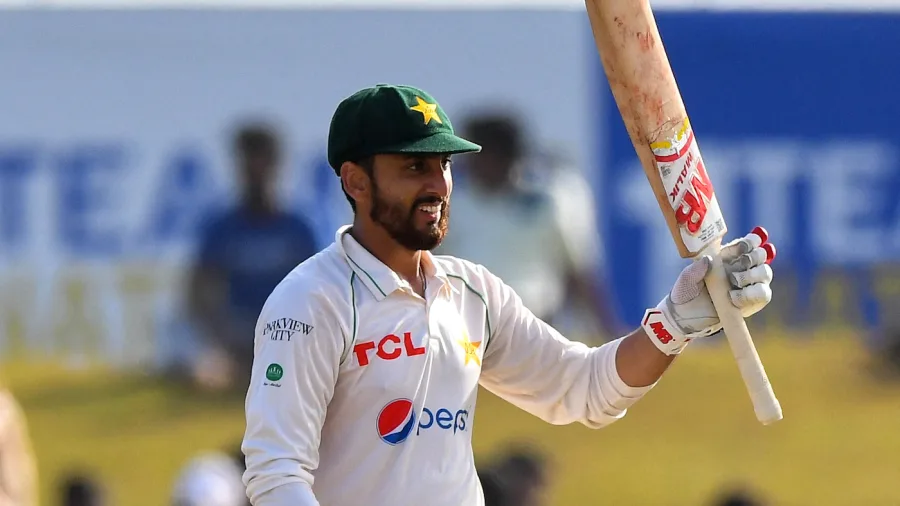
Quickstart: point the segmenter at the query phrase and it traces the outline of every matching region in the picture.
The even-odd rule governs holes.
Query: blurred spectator
[[[491,463],[485,466],[480,466],[478,471],[485,497],[485,506],[545,506],[549,504],[547,494],[549,488],[550,474],[545,456],[539,451],[525,447],[516,447],[509,450]]]
[[[297,265],[317,252],[313,231],[304,218],[285,211],[276,201],[276,188],[282,153],[280,142],[275,132],[265,125],[246,125],[237,132],[233,146],[241,189],[241,199],[233,206],[213,213],[203,224],[200,235],[198,256],[191,272],[188,299],[192,325],[202,347],[190,361],[190,372],[196,381],[205,386],[224,387],[232,385],[243,390],[248,383],[252,363],[254,327],[263,304],[275,286]]]
[[[900,307],[900,287],[897,282],[887,284],[889,289],[880,294],[878,302],[879,306],[877,324],[866,332],[866,344],[869,349],[872,360],[872,372],[881,380],[895,381],[900,380],[900,311],[894,309]],[[873,269],[872,276],[876,279],[889,280],[897,278],[896,266],[888,265]]]
[[[895,377],[900,378],[900,325],[893,327],[887,327],[884,331],[885,346],[883,356],[886,364]]]
[[[484,498],[484,506],[512,506],[508,498],[505,485],[495,469],[491,468],[478,470],[478,476],[483,490]]]
[[[77,474],[72,474],[63,480],[61,487],[61,506],[105,506],[107,503],[105,492],[100,484],[95,480],[88,476],[79,473]]]
[[[895,381],[900,380],[900,327],[884,326],[875,329],[870,333],[868,345],[869,345],[871,359],[871,371],[879,380]]]
[[[506,495],[510,503],[519,506],[546,506],[548,502],[547,494],[550,478],[547,462],[543,454],[533,449],[519,448],[509,451],[495,466],[497,473],[506,486]]]
[[[606,298],[605,284],[599,276],[602,258],[595,218],[595,207],[589,185],[575,169],[529,148],[531,141],[525,138],[522,127],[514,117],[504,114],[487,114],[470,118],[463,126],[464,136],[483,146],[482,152],[466,158],[454,175],[450,231],[439,252],[458,256],[486,266],[511,286],[538,317],[558,327],[566,318],[568,308],[576,314],[582,334],[606,333],[606,338],[618,335],[621,331],[614,319]]]
[[[33,454],[29,433],[24,414],[16,399],[8,390],[0,388],[0,506],[38,506],[37,479],[37,469]]]
[[[172,506],[245,506],[248,501],[245,489],[242,480],[242,472],[240,467],[230,455],[220,452],[208,452],[199,454],[188,462],[183,468],[179,474],[172,493]]]
[[[712,502],[712,506],[764,506],[764,502],[756,495],[752,493],[747,489],[742,487],[732,487],[727,489]]]

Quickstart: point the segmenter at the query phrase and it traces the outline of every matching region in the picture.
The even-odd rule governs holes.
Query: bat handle
[[[721,322],[728,341],[749,394],[758,420],[765,426],[782,419],[782,409],[774,393],[743,316],[730,300],[730,285],[721,257],[717,255],[712,255],[713,261],[705,281],[713,303]]]

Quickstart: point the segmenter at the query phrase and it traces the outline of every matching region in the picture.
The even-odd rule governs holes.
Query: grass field
[[[679,359],[664,381],[618,423],[597,432],[578,426],[551,426],[483,392],[475,420],[475,444],[478,458],[488,457],[507,443],[526,440],[549,452],[557,468],[551,497],[557,506],[608,505],[704,505],[720,487],[733,483],[751,483],[773,505],[900,506],[900,385],[883,384],[864,372],[868,360],[862,349],[846,337],[831,336],[791,343],[772,339],[758,344],[786,418],[767,428],[757,423],[727,346],[696,347]],[[43,506],[54,505],[56,479],[69,469],[89,469],[109,484],[112,502],[116,506],[164,506],[177,468],[196,450],[234,447],[242,433],[242,399],[205,398],[141,377],[120,376],[98,371],[70,373],[48,365],[4,366],[3,375],[26,409],[40,465]]]

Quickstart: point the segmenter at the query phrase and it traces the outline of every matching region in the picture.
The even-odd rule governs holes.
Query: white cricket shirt
[[[342,226],[331,246],[296,267],[274,290],[262,310],[256,328],[253,372],[246,401],[246,430],[243,447],[247,465],[244,480],[253,506],[335,506],[380,505],[483,506],[483,495],[475,468],[471,443],[478,383],[502,398],[552,424],[580,423],[598,429],[624,416],[627,408],[654,386],[631,388],[620,379],[614,363],[619,340],[594,348],[567,339],[529,312],[514,291],[483,267],[454,257],[423,254],[423,269],[427,277],[426,298],[417,296],[408,284],[366,250]]]

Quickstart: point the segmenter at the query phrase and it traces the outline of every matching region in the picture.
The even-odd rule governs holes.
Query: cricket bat
[[[648,0],[585,0],[594,39],[613,95],[631,140],[681,256],[691,259],[708,253],[715,260],[705,281],[752,402],[757,419],[766,426],[782,418],[782,412],[741,312],[730,302],[730,286],[718,252],[727,229],[668,59]]]

